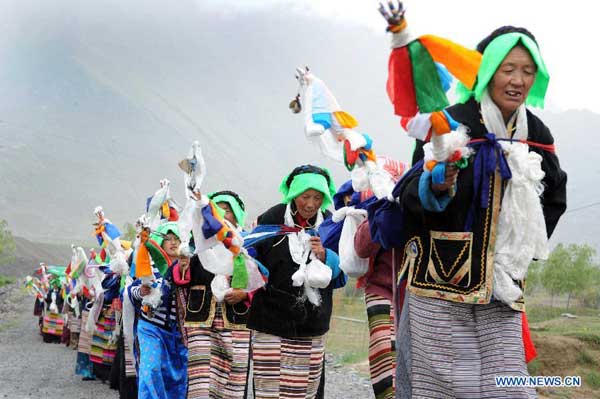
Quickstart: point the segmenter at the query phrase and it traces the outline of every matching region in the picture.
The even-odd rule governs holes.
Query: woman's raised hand
[[[401,1],[389,0],[387,3],[387,8],[381,1],[379,4],[379,11],[388,24],[387,31],[393,32],[395,33],[401,31],[405,27],[405,23],[404,16],[405,10]]]

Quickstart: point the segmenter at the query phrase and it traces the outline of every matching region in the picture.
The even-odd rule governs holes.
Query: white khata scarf
[[[310,239],[310,235],[303,230],[299,232],[287,234],[290,254],[294,262],[299,265],[298,269],[292,276],[292,285],[297,287],[304,286],[304,295],[313,305],[318,306],[321,304],[321,296],[318,289],[327,287],[331,281],[332,275],[332,269],[322,262],[311,252]],[[284,220],[285,225],[289,227],[294,227],[295,225],[291,211],[291,206],[289,203],[286,208]],[[317,219],[315,225],[316,230],[323,221],[323,216],[320,209],[317,214]]]
[[[501,141],[512,176],[505,188],[500,211],[495,248],[493,288],[495,298],[510,305],[523,296],[522,290],[513,281],[525,279],[530,262],[534,259],[547,259],[549,253],[546,227],[540,197],[544,189],[542,181],[545,174],[541,167],[542,156],[534,152],[529,152],[528,145],[521,142]],[[493,133],[499,138],[510,138],[510,128],[516,125],[516,132],[512,138],[516,140],[526,140],[528,136],[528,127],[525,104],[521,105],[510,120],[507,127],[500,111],[486,90],[482,95],[481,106],[483,120],[488,132]]]

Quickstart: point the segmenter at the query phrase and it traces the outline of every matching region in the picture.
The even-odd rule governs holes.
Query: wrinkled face
[[[322,193],[313,189],[310,189],[305,191],[297,197],[294,200],[298,213],[305,219],[307,220],[315,216],[319,210],[323,202],[324,198]]]
[[[221,202],[217,203],[217,207],[218,206],[225,211],[225,213],[224,218],[232,224],[232,225],[237,226],[238,224],[234,214],[230,206],[227,202]]]
[[[181,242],[179,238],[175,234],[171,233],[167,233],[163,239],[162,248],[167,254],[170,258],[174,259],[178,256],[179,250],[179,246]]]
[[[489,92],[492,99],[501,111],[506,122],[522,103],[524,103],[535,80],[537,67],[529,52],[525,47],[518,45],[511,50],[505,58],[495,73],[489,85]]]

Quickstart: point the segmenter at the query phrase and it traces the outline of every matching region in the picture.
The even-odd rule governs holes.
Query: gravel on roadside
[[[0,360],[0,399],[6,398],[17,399],[25,398],[66,399],[118,398],[118,393],[99,381],[83,381],[74,373],[76,356],[76,351],[61,344],[43,343],[38,327],[37,317],[33,315],[34,299],[16,283],[0,288]],[[325,399],[369,399],[374,398],[369,380],[352,370],[341,366],[333,356],[328,355],[326,365],[326,378]]]

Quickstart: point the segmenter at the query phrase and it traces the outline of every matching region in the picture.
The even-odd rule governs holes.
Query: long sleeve
[[[545,188],[542,198],[542,203],[548,238],[550,238],[557,224],[559,219],[565,211],[567,206],[567,196],[566,192],[567,176],[566,172],[561,169],[558,158],[556,154],[545,151],[543,155],[542,168],[546,174],[543,180]]]
[[[357,255],[361,258],[370,258],[376,256],[381,247],[381,245],[372,241],[370,231],[368,220],[364,220],[359,226],[355,234],[354,241],[354,247]]]
[[[332,280],[333,288],[340,288],[346,285],[347,281],[347,277],[345,273],[341,269],[339,266],[339,257],[336,253],[329,249],[326,249],[326,259],[325,263],[332,269]]]
[[[180,263],[178,263],[173,266],[173,283],[178,286],[187,286],[189,285],[191,280],[191,276],[190,267],[188,267],[186,271],[184,276],[181,275],[181,270]]]
[[[141,303],[142,299],[142,297],[140,293],[140,289],[141,285],[139,283],[135,282],[130,286],[128,288],[129,298],[133,304],[139,307]]]
[[[566,185],[567,183],[567,175],[565,171],[561,169],[559,160],[555,152],[541,149],[534,146],[530,146],[530,150],[536,152],[542,156],[542,162],[541,166],[545,174],[543,181],[544,187],[544,191],[541,199],[548,237],[550,238],[560,218],[566,209],[567,203]],[[528,123],[532,132],[528,139],[543,145],[554,146],[554,139],[549,129],[541,120],[528,111]]]

